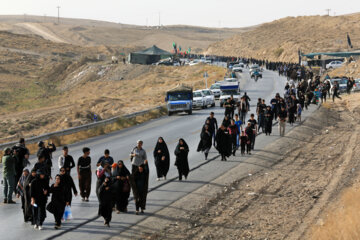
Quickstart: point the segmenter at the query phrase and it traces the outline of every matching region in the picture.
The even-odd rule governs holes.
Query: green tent
[[[304,56],[308,58],[312,59],[317,56],[326,55],[324,56],[341,57],[359,56],[360,52],[358,51],[355,52],[319,52],[306,54],[302,54],[302,56]]]
[[[154,45],[154,46],[151,47],[142,51],[134,52],[135,53],[130,53],[130,63],[137,64],[152,64],[157,62],[161,60],[162,59],[171,57],[174,54],[171,54],[171,53],[161,49]]]

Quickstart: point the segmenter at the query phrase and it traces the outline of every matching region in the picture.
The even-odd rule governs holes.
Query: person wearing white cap
[[[133,149],[130,155],[132,164],[132,172],[139,168],[137,167],[143,164],[148,164],[146,151],[142,148],[143,144],[143,142],[142,140],[138,140],[137,142],[137,146]]]

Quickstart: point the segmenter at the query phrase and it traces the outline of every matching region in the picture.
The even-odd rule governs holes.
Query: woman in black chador
[[[169,170],[170,164],[170,156],[167,145],[162,137],[159,137],[153,153],[155,161],[155,164],[157,172],[157,178],[158,182],[162,177],[165,181],[166,180],[166,176]]]
[[[55,183],[51,185],[50,189],[51,197],[51,201],[48,206],[47,209],[49,211],[54,215],[55,221],[55,229],[57,229],[61,228],[61,220],[64,214],[66,204],[70,205],[68,204],[70,203],[65,201],[69,199],[68,192],[65,188],[64,184],[61,181],[61,177],[60,175],[56,175],[55,179]]]
[[[119,160],[115,168],[113,168],[112,172],[112,176],[114,180],[113,187],[114,192],[115,196],[114,198],[116,206],[117,211],[118,215],[121,212],[127,212],[128,201],[131,189],[129,180],[130,174],[129,170],[127,169],[122,160]]]
[[[180,139],[178,144],[175,150],[175,154],[176,158],[175,165],[177,166],[179,175],[179,179],[181,182],[183,175],[185,178],[186,181],[189,172],[189,168],[188,159],[189,148],[187,144],[184,139]]]
[[[198,145],[197,151],[200,152],[200,151],[204,152],[205,158],[205,160],[207,160],[208,154],[212,146],[212,135],[210,131],[209,130],[209,125],[205,125],[202,130],[201,134],[200,135],[200,141]]]
[[[104,224],[108,227],[110,227],[110,222],[112,217],[113,199],[112,200],[113,195],[112,190],[113,192],[112,186],[112,182],[110,177],[105,177],[105,178],[102,184],[100,185],[99,190],[99,207],[98,214],[104,218]]]
[[[266,135],[270,135],[272,132],[273,113],[270,106],[267,106],[265,113],[265,131]]]
[[[143,213],[146,208],[146,201],[148,190],[149,169],[147,164],[142,164],[135,169],[133,174],[130,177],[130,181],[133,192],[135,202],[136,206],[136,215],[140,214],[139,213],[140,207],[141,209],[141,213]]]

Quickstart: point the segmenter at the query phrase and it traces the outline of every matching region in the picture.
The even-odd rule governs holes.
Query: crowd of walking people
[[[219,126],[214,112],[210,113],[202,127],[197,152],[203,152],[207,161],[210,149],[214,146],[221,156],[221,161],[226,161],[231,155],[235,156],[239,147],[242,155],[249,154],[255,149],[255,141],[260,132],[268,135],[272,135],[274,121],[278,121],[279,135],[284,136],[287,123],[292,125],[297,121],[301,121],[301,112],[311,104],[317,104],[326,100],[326,96],[330,94],[330,85],[327,80],[321,81],[319,76],[314,77],[312,73],[299,66],[264,61],[259,63],[271,70],[278,70],[280,75],[286,76],[288,80],[282,97],[279,92],[267,103],[265,99],[259,98],[255,109],[251,113],[250,104],[250,97],[245,92],[238,103],[231,96],[224,104],[224,118]],[[4,204],[14,204],[13,193],[20,199],[25,222],[30,222],[36,229],[41,230],[48,211],[54,215],[55,229],[60,229],[64,218],[65,208],[71,206],[73,195],[80,195],[82,202],[88,202],[91,192],[91,186],[93,175],[90,148],[86,147],[82,149],[83,154],[78,159],[76,164],[66,145],[62,149],[62,153],[57,162],[58,171],[52,172],[56,167],[53,163],[52,153],[57,150],[54,144],[50,143],[46,146],[44,142],[38,142],[37,161],[31,171],[27,168],[30,164],[29,159],[30,152],[25,145],[25,141],[22,137],[18,143],[12,148],[6,148],[2,157],[4,186]],[[104,225],[110,226],[113,211],[119,214],[128,212],[130,194],[132,190],[137,215],[145,212],[149,183],[149,164],[146,151],[143,147],[143,141],[139,140],[130,153],[131,169],[127,168],[123,160],[115,162],[108,149],[104,150],[104,155],[97,161],[95,173],[96,181],[96,195],[99,202],[98,215],[104,217]],[[156,169],[157,180],[166,180],[170,165],[170,153],[164,138],[158,137],[153,152],[154,162]],[[179,181],[186,180],[190,171],[188,157],[190,149],[185,140],[180,138],[174,152]],[[78,178],[79,193],[71,174],[75,167]],[[332,90],[333,98],[338,97],[338,87],[335,83]]]

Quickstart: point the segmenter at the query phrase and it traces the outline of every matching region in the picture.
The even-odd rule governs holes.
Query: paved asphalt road
[[[114,235],[121,236],[129,236],[126,230],[133,225],[175,201],[183,197],[241,163],[240,158],[230,158],[228,162],[220,162],[216,150],[212,147],[209,157],[210,161],[205,161],[202,153],[196,152],[201,128],[210,111],[214,111],[218,122],[222,122],[224,109],[214,108],[196,111],[190,116],[181,114],[169,117],[164,117],[124,130],[93,138],[70,146],[70,153],[76,161],[81,154],[81,149],[85,146],[91,147],[92,167],[94,173],[97,160],[102,156],[104,149],[108,148],[115,160],[121,159],[126,160],[126,166],[131,169],[129,154],[138,139],[142,139],[148,155],[150,170],[150,191],[148,198],[146,213],[137,217],[134,213],[134,201],[129,202],[129,213],[118,215],[114,213],[110,228],[103,227],[103,218],[97,218],[98,202],[95,193],[95,176],[93,172],[92,191],[89,202],[81,202],[79,196],[73,199],[72,208],[74,219],[64,224],[62,230],[53,230],[54,218],[48,212],[43,231],[34,230],[28,222],[24,224],[19,202],[15,205],[8,205],[0,204],[0,239],[12,240],[24,238],[38,239],[107,239]],[[267,103],[278,92],[282,94],[287,79],[278,77],[276,73],[264,70],[264,77],[257,82],[249,79],[249,75],[246,70],[240,77],[242,89],[246,90],[251,99],[252,111],[255,111],[255,107],[258,97],[265,98]],[[171,165],[167,181],[156,182],[156,173],[152,153],[154,147],[159,136],[165,137],[171,156]],[[190,168],[194,170],[189,174],[188,180],[182,182],[172,179],[177,177],[177,170],[174,164],[175,157],[173,153],[179,138],[184,138],[190,147],[189,160]],[[274,126],[274,136],[268,137],[261,135],[257,137],[255,149],[260,149],[279,137],[277,130]],[[57,171],[57,159],[61,153],[60,149],[53,154],[55,168],[53,172]],[[303,119],[316,108],[312,107],[310,111],[305,112]],[[78,187],[77,176],[73,170],[73,177]],[[35,158],[31,162],[34,164]]]

